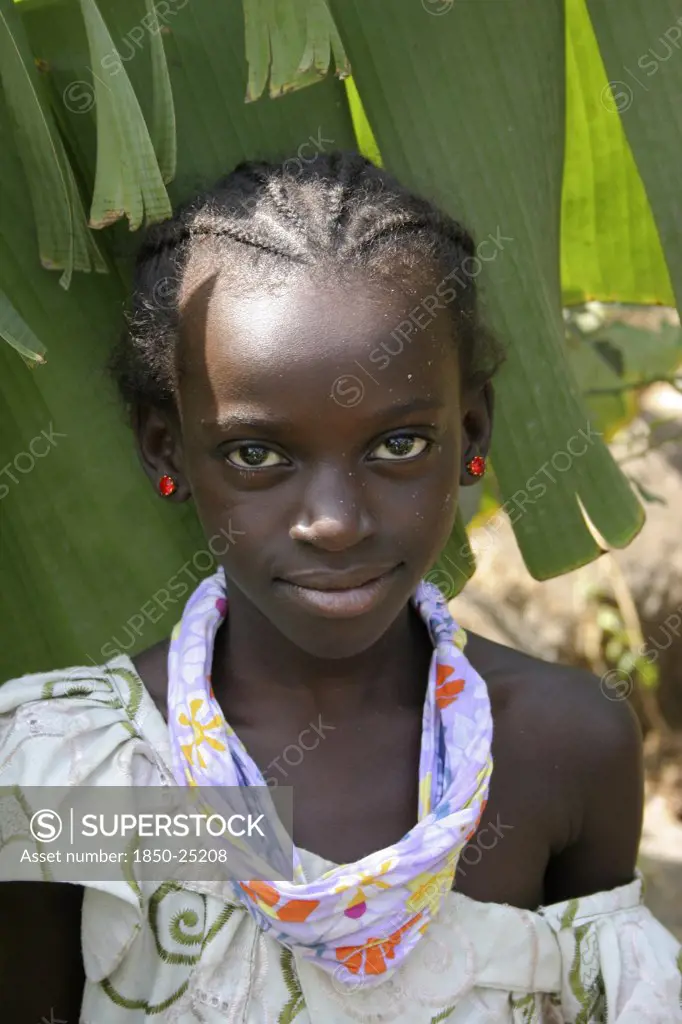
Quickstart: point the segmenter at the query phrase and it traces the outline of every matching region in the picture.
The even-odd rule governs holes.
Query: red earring
[[[158,490],[163,497],[170,497],[177,489],[177,484],[174,478],[170,475],[164,474],[160,479],[158,483]]]
[[[483,476],[486,470],[486,460],[484,456],[476,455],[466,462],[466,467],[467,471],[472,477],[479,478]]]

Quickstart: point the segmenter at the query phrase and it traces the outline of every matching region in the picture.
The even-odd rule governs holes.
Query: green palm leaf
[[[675,304],[669,275],[649,201],[617,110],[618,98],[613,96],[584,0],[566,0],[567,34],[567,80],[566,147],[562,212],[561,273],[565,305],[593,299],[609,302]],[[619,16],[623,22],[636,21],[630,7],[627,12],[621,7]],[[660,122],[662,111],[659,107],[654,115]]]
[[[131,230],[138,228],[145,218],[150,222],[168,218],[172,211],[155,151],[139,104],[124,65],[115,59],[116,48],[105,22],[94,0],[80,0],[90,50],[93,72],[98,141],[97,152],[97,166],[90,217],[91,225],[101,228],[124,216],[128,218]],[[159,64],[158,51],[155,49],[157,76]]]
[[[44,363],[45,347],[15,309],[4,292],[0,289],[0,336],[15,349],[29,366]]]
[[[245,25],[245,45],[249,74],[246,98],[251,103],[263,94],[269,79],[269,94],[272,99],[318,81],[327,74],[331,56],[335,62],[337,74],[344,76],[350,72],[338,33],[325,0],[307,0],[296,5],[288,0],[243,0]]]
[[[85,215],[72,170],[45,97],[23,23],[12,0],[0,0],[0,79],[11,115],[33,204],[41,261],[44,267],[63,270],[60,283],[68,288],[73,270],[107,270],[104,261],[86,224]]]
[[[153,0],[145,0],[149,28],[153,86],[153,107],[151,129],[151,135],[159,166],[164,183],[172,181],[176,173],[177,155],[177,137],[175,115],[170,78],[162,39],[161,28]]]
[[[648,0],[644,3],[627,7],[627,16],[604,0],[588,0],[587,4],[609,79],[613,84],[612,94],[614,106],[618,107],[625,131],[647,193],[669,269],[678,308],[682,308],[682,207],[680,203],[679,169],[682,164],[682,111],[680,103],[682,92],[682,13],[678,0]],[[668,300],[669,292],[660,299]]]

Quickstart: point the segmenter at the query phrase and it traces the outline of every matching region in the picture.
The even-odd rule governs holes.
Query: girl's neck
[[[264,709],[269,720],[307,723],[318,715],[337,722],[359,718],[370,712],[423,706],[431,657],[433,649],[426,628],[409,603],[381,639],[371,649],[350,658],[329,660],[315,657],[295,646],[268,623],[264,630],[262,617],[256,623],[253,608],[231,600],[227,618],[216,636],[212,672],[213,689],[228,721],[235,726],[254,726],[263,721]]]

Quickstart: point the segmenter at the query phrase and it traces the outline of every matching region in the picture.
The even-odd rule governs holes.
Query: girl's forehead
[[[242,388],[264,377],[290,382],[303,376],[323,383],[324,377],[344,372],[385,374],[393,362],[395,371],[420,360],[434,368],[435,374],[444,372],[443,363],[452,363],[456,350],[453,319],[447,307],[424,302],[417,290],[386,282],[293,280],[280,286],[236,290],[217,277],[209,289],[204,286],[198,303],[192,298],[184,309],[188,312],[182,339],[184,376],[202,378],[214,388],[233,385]]]

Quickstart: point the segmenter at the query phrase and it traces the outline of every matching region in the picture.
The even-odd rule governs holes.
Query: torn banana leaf
[[[90,218],[91,225],[100,228],[126,216],[132,231],[143,223],[163,220],[171,215],[171,206],[149,131],[125,67],[119,56],[110,33],[94,0],[81,0],[80,4],[89,43],[93,79],[93,96],[97,125],[97,164]]]
[[[40,258],[44,267],[63,271],[60,282],[67,289],[74,270],[106,272],[107,266],[87,225],[85,213],[71,166],[48,103],[20,15],[12,0],[0,0],[0,78],[3,96],[11,115],[34,211]]]
[[[16,350],[29,367],[45,363],[45,356],[46,348],[16,310],[4,292],[0,288],[0,336]]]
[[[176,121],[170,77],[163,43],[163,39],[154,0],[145,0],[149,29],[152,69],[152,83],[153,105],[151,129],[151,136],[164,184],[172,181],[176,174],[177,151]]]
[[[349,74],[348,62],[337,30],[325,0],[300,0],[296,4],[286,0],[243,0],[245,31],[245,46],[249,72],[246,100],[251,102],[261,97],[269,83],[269,96],[274,98],[317,82],[326,75],[332,58],[339,78]]]

